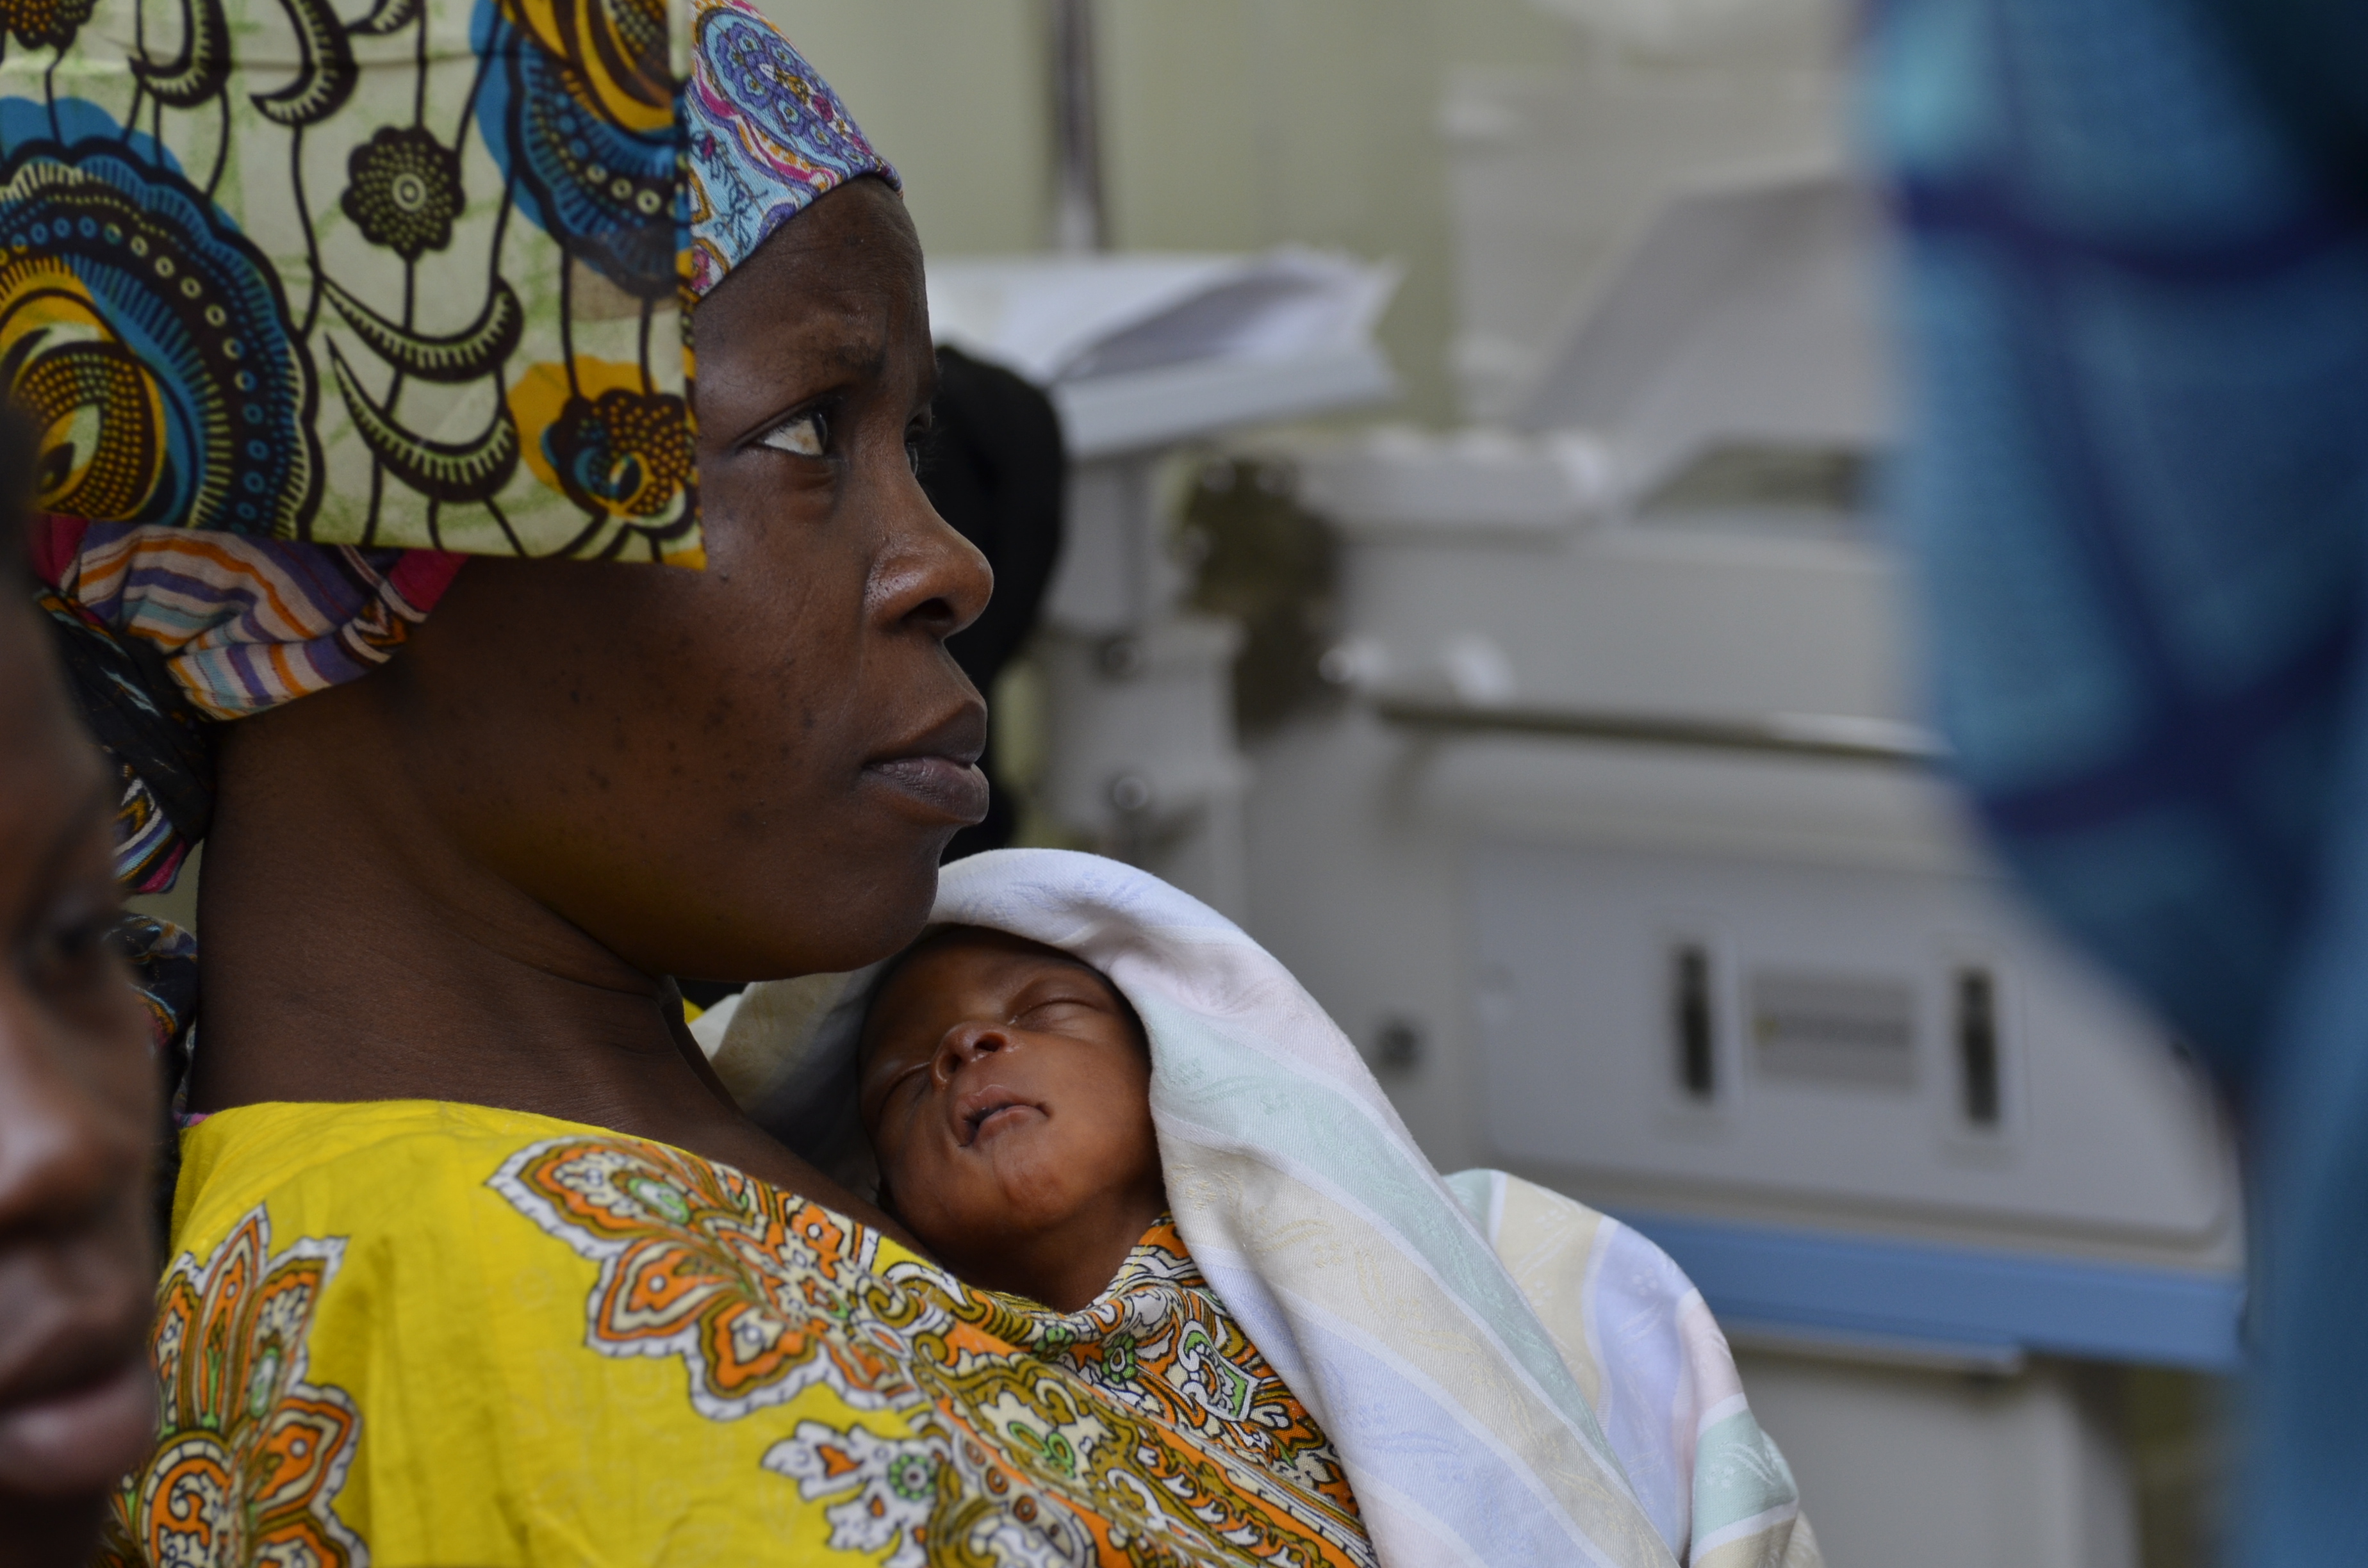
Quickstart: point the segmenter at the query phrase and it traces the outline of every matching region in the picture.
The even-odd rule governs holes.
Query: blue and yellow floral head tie
[[[35,563],[94,727],[124,772],[120,870],[144,892],[168,887],[211,810],[206,727],[351,679],[392,657],[469,553],[701,563],[692,420],[689,308],[782,222],[837,184],[866,175],[896,180],[810,64],[739,0],[17,0],[0,8],[0,386],[40,427]]]
[[[788,217],[848,177],[894,176],[811,66],[747,4],[716,0],[383,0],[351,19],[323,0],[33,0],[7,8],[0,65],[0,375],[46,431],[37,506],[99,525],[165,525],[289,541],[495,554],[697,561],[700,549],[689,418],[687,308]]]

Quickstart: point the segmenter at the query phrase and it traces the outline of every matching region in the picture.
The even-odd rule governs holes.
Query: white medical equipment
[[[1472,1020],[1472,1150],[1679,1217],[1785,1213],[1839,1233],[1978,1245],[2064,1269],[2027,1301],[1968,1296],[1944,1259],[1920,1258],[1936,1283],[1831,1301],[1771,1279],[1748,1302],[1729,1280],[1727,1314],[1760,1327],[1919,1344],[1977,1359],[2047,1351],[2221,1365],[2233,1358],[2237,1195],[2208,1099],[2147,1025],[2029,925],[1961,840],[1928,737],[1901,719],[1911,696],[1867,470],[1889,435],[1871,309],[1873,225],[1846,178],[1805,174],[1716,185],[1672,197],[1538,371],[1519,413],[1562,441],[1506,441],[1489,465],[1468,438],[1422,449],[1404,437],[1303,451],[1304,490],[1347,534],[1349,639],[1371,711],[1260,760],[1258,818],[1293,824],[1253,854],[1252,917],[1292,946],[1360,924],[1321,915],[1361,855],[1336,835],[1361,814],[1368,832],[1434,840],[1459,863],[1460,901],[1426,874],[1393,896],[1439,904],[1438,944],[1463,949],[1465,1006],[1420,1011]],[[1428,467],[1465,480],[1429,528],[1404,500]],[[1559,514],[1514,494],[1549,471],[1565,476],[1569,503]],[[1486,516],[1481,469],[1493,469],[1508,505]],[[2152,1267],[2157,1274],[2078,1274],[2074,1263]],[[1719,1243],[1705,1232],[1689,1244],[1714,1269]],[[1737,1258],[1764,1256],[1763,1237],[1734,1237]]]

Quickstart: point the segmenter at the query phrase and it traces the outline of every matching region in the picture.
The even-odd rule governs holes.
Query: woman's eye
[[[829,429],[826,415],[817,411],[798,415],[761,437],[758,444],[784,452],[806,458],[820,459],[827,454]]]

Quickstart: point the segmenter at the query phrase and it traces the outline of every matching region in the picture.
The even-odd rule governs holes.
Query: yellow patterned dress
[[[166,1568],[716,1563],[1372,1565],[1373,1557],[1332,1445],[1223,1311],[1165,1221],[1144,1238],[1105,1295],[1076,1314],[968,1288],[896,1244],[819,1206],[680,1151],[544,1118],[440,1102],[254,1106],[215,1115],[190,1131],[153,1345],[165,1409],[153,1457],[122,1483],[104,1561]]]

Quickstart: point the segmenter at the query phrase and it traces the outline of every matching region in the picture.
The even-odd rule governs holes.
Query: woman
[[[154,1260],[146,1196],[156,1096],[141,1009],[104,937],[121,909],[109,858],[113,791],[65,699],[38,619],[21,592],[0,597],[0,918],[7,960],[0,965],[0,1568],[62,1568],[86,1561],[117,1476],[148,1450],[156,1406],[144,1351]],[[0,472],[12,490],[0,523],[13,547],[30,446],[13,418],[0,425]]]
[[[45,528],[35,551],[94,720],[126,768],[120,861],[139,886],[168,881],[193,835],[208,831],[203,1004],[154,1354],[164,1393],[158,1438],[113,1504],[112,1559],[141,1562],[1372,1562],[1361,1524],[1197,1432],[1130,1413],[1044,1347],[997,1338],[995,1303],[915,1277],[889,1226],[734,1110],[683,1031],[670,974],[737,981],[861,965],[917,931],[946,838],[981,812],[982,707],[942,646],[985,603],[986,572],[926,505],[911,471],[934,377],[918,252],[891,172],[796,53],[739,0],[486,0],[465,18],[439,0],[389,0],[350,23],[314,0],[184,0],[177,28],[101,4],[83,24],[62,10],[0,66],[0,358],[46,421]],[[152,945],[148,990],[167,1040],[186,1046],[192,967],[171,941]],[[1668,1560],[1613,1482],[1605,1562]]]

